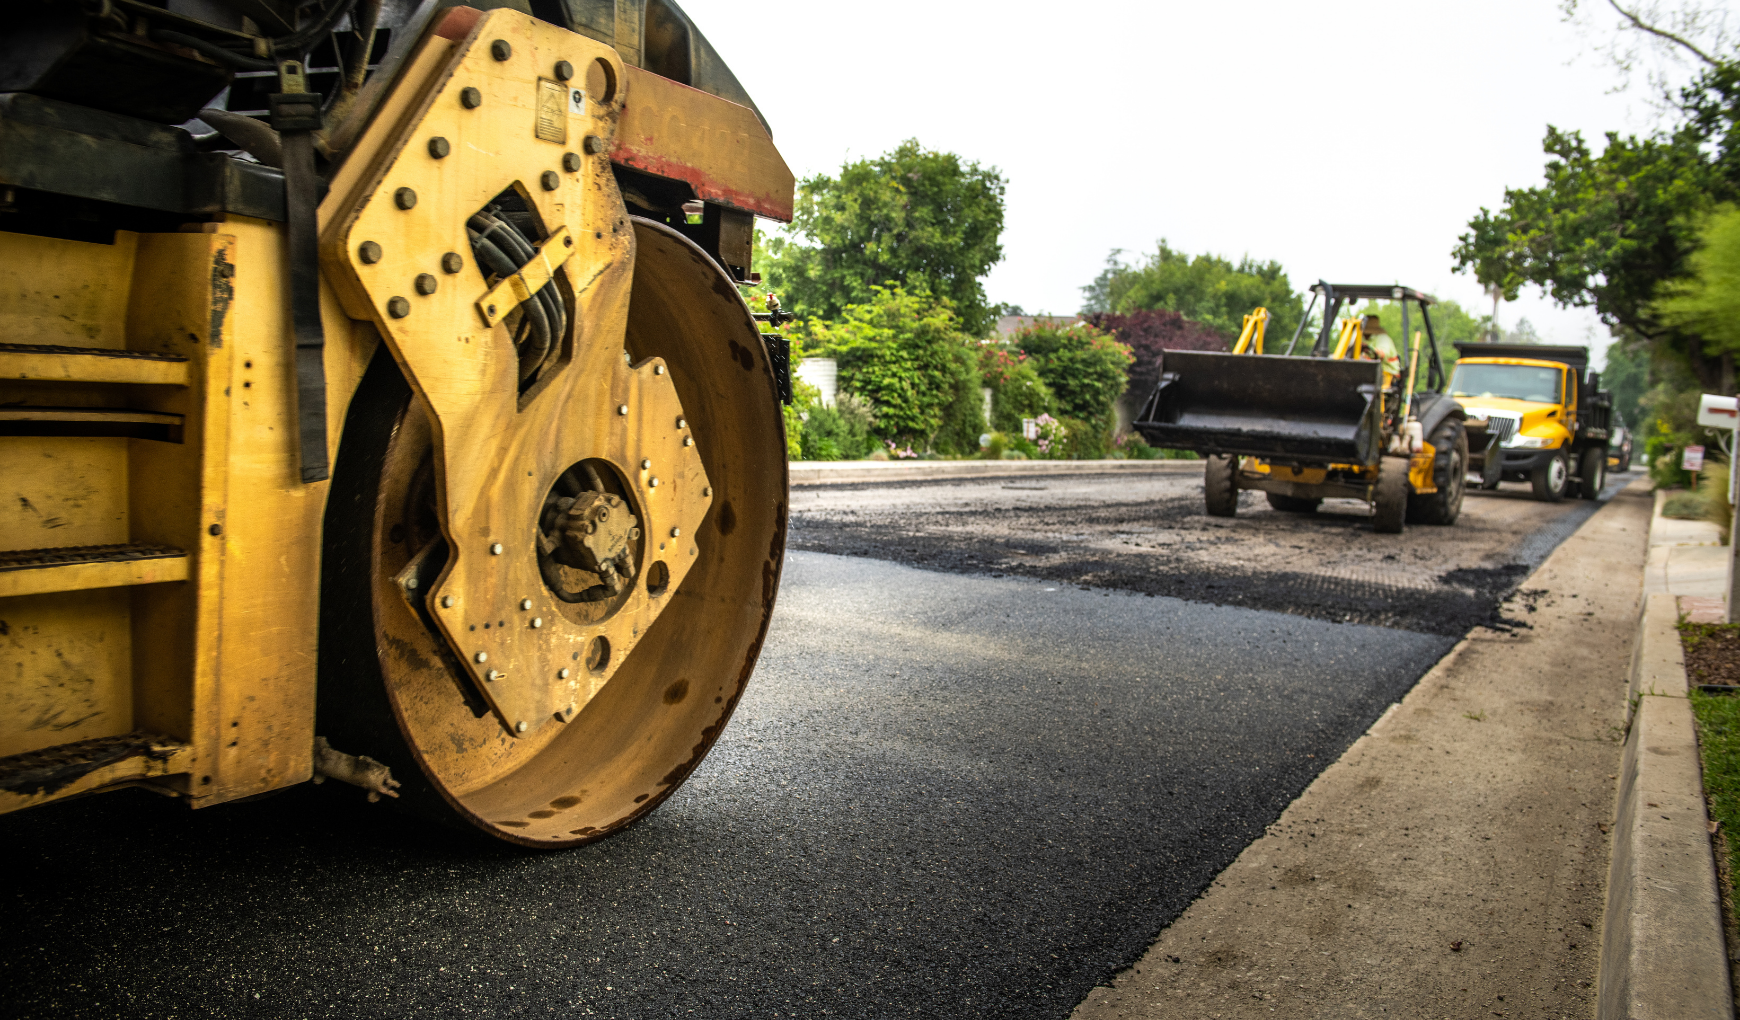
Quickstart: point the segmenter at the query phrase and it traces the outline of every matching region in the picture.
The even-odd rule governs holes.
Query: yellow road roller
[[[689,19],[668,0],[582,0],[485,10],[409,0],[205,0],[201,3],[47,0],[9,7],[0,43],[0,812],[136,785],[201,808],[331,778],[457,825],[531,847],[566,847],[605,836],[651,811],[684,781],[720,736],[754,669],[780,582],[788,483],[779,400],[790,391],[785,352],[746,305],[754,216],[790,221],[794,182],[754,104]]]

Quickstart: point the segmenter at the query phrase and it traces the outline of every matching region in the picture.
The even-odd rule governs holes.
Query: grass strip
[[[1740,685],[1740,625],[1680,623],[1680,629],[1689,684],[1689,699],[1696,718],[1704,788],[1709,814],[1717,826],[1714,839],[1723,907],[1724,928],[1729,950],[1732,986],[1740,993],[1740,922],[1736,913],[1734,882],[1740,867],[1740,841],[1732,837],[1740,828],[1740,692],[1706,693],[1698,689],[1699,684]]]

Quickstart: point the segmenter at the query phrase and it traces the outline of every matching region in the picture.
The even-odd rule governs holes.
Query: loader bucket
[[[1224,454],[1327,463],[1372,464],[1379,454],[1381,366],[1373,361],[1180,351],[1168,351],[1163,355],[1161,381],[1134,425],[1149,443],[1161,447],[1192,450],[1204,454]]]

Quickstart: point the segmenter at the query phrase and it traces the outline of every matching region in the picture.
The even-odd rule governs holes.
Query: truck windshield
[[[1454,371],[1451,384],[1452,396],[1458,398],[1506,398],[1553,404],[1561,403],[1562,369],[1520,365],[1484,364],[1458,364]]]

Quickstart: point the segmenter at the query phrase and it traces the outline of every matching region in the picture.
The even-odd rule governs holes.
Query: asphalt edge
[[[1110,474],[1150,474],[1201,473],[1203,461],[1158,459],[1148,460],[1107,459],[1103,460],[995,460],[929,461],[925,460],[789,462],[790,485],[801,486],[932,480]]]
[[[1734,1018],[1733,1003],[1713,849],[1706,813],[1695,720],[1687,694],[1687,680],[1679,634],[1677,597],[1670,593],[1653,593],[1646,597],[1635,640],[1627,696],[1627,728],[1618,787],[1615,828],[1604,912],[1597,1001],[1597,1020],[1648,1020],[1685,1017]]]

